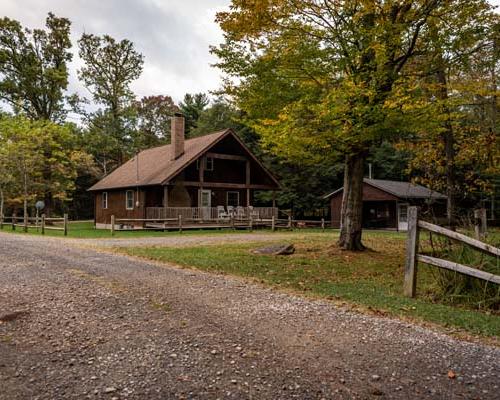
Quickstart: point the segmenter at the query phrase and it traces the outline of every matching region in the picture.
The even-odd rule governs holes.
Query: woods
[[[448,213],[451,224],[456,196],[455,153],[461,149],[455,139],[467,129],[465,112],[475,112],[457,103],[456,98],[464,98],[472,94],[464,88],[450,87],[450,76],[461,80],[477,69],[469,67],[479,51],[483,52],[482,60],[491,59],[490,70],[498,69],[498,51],[490,44],[498,41],[498,18],[486,1],[363,1],[275,1],[233,1],[231,10],[218,13],[218,20],[225,33],[226,42],[212,50],[220,59],[218,66],[234,79],[227,79],[225,90],[236,98],[237,105],[247,113],[247,121],[262,137],[263,143],[273,153],[309,162],[328,157],[336,161],[344,159],[344,194],[342,212],[340,246],[345,249],[360,250],[364,248],[361,240],[362,224],[361,184],[370,147],[385,142],[399,144],[418,153],[422,134],[433,135],[442,145],[432,170],[438,170],[446,176],[444,185],[449,196]],[[494,91],[489,93],[483,92],[491,108],[499,109]],[[410,161],[410,174],[419,162]],[[497,138],[491,149],[498,153]],[[490,75],[489,86],[495,84]]]
[[[322,215],[324,193],[344,185],[339,247],[349,250],[363,250],[362,183],[370,162],[377,177],[418,182],[448,195],[447,220],[451,227],[462,214],[462,207],[488,206],[491,219],[497,218],[499,160],[497,79],[500,32],[498,15],[485,0],[352,1],[233,0],[229,9],[218,13],[216,21],[224,32],[224,42],[210,48],[225,78],[217,93],[188,93],[176,102],[166,89],[138,97],[131,85],[140,78],[147,60],[131,40],[114,38],[105,32],[85,33],[73,44],[71,40],[71,20],[48,13],[44,29],[33,29],[7,17],[0,19],[0,96],[5,106],[0,121],[0,212],[30,209],[36,199],[44,199],[48,214],[68,211],[78,218],[91,218],[92,203],[87,188],[144,149],[170,142],[170,120],[176,111],[185,115],[187,138],[230,127],[280,178],[283,188],[276,198],[278,206],[294,215]],[[81,61],[74,77],[87,89],[89,96],[69,92],[70,63],[77,53]],[[265,205],[272,200],[264,192],[255,199]]]

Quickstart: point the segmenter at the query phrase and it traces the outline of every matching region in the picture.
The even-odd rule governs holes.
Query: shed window
[[[108,207],[108,194],[107,192],[103,192],[102,195],[102,209],[107,209]]]
[[[127,190],[126,193],[126,208],[127,210],[131,210],[134,209],[134,191],[132,190]]]
[[[227,206],[239,207],[239,192],[235,191],[228,191],[227,194]]]

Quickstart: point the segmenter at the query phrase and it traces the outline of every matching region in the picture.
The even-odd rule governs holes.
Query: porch
[[[273,218],[278,219],[278,215],[279,211],[277,207],[257,207],[249,206],[245,207],[241,206],[234,207],[230,206],[220,206],[216,207],[146,207],[146,220],[169,220],[181,218],[184,222],[218,222],[241,221],[247,221],[252,220],[256,222],[262,220],[269,220]]]

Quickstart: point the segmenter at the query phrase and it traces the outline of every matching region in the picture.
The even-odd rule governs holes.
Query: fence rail
[[[68,230],[68,215],[66,214],[61,218],[45,217],[45,213],[38,217],[18,216],[14,215],[11,217],[7,217],[0,214],[0,229],[3,229],[3,225],[9,220],[10,221],[9,226],[10,224],[12,230],[15,231],[17,227],[23,228],[23,232],[27,232],[29,228],[40,229],[41,234],[45,234],[45,230],[52,230],[63,231],[65,237],[67,236]],[[53,226],[45,224],[48,222],[52,223],[57,222],[62,223],[62,227]],[[34,224],[29,222],[33,222],[34,220]]]
[[[181,231],[184,229],[209,228],[244,228],[252,230],[254,227],[269,228],[273,231],[280,229],[296,229],[314,227],[325,229],[328,225],[323,218],[321,221],[312,220],[295,220],[290,217],[283,219],[276,218],[274,214],[269,218],[254,218],[252,212],[246,218],[233,215],[212,219],[202,218],[194,218],[190,212],[188,219],[181,213],[176,217],[164,218],[162,213],[150,212],[147,218],[116,218],[113,214],[111,217],[110,230],[112,235],[117,231],[146,229],[167,230],[177,229]]]
[[[408,232],[405,271],[404,284],[404,294],[409,297],[413,297],[416,295],[417,267],[418,262],[420,262],[440,268],[449,270],[493,283],[500,284],[500,276],[454,262],[425,255],[418,253],[419,245],[419,235],[421,229],[438,234],[470,246],[477,250],[489,255],[500,257],[500,249],[481,241],[462,234],[428,222],[419,220],[418,208],[413,206],[408,208]]]

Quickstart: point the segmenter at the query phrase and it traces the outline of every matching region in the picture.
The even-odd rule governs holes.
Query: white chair
[[[229,217],[229,215],[225,210],[224,206],[217,206],[217,218],[222,220],[230,218]]]
[[[236,218],[240,220],[241,220],[245,219],[246,215],[245,208],[241,206],[238,206],[236,209]]]
[[[255,211],[253,206],[248,206],[249,214],[252,218],[253,219],[259,219],[259,213],[256,209]]]
[[[228,204],[227,208],[227,212],[230,217],[233,216],[234,216],[235,210],[234,211],[234,206],[229,206]]]

